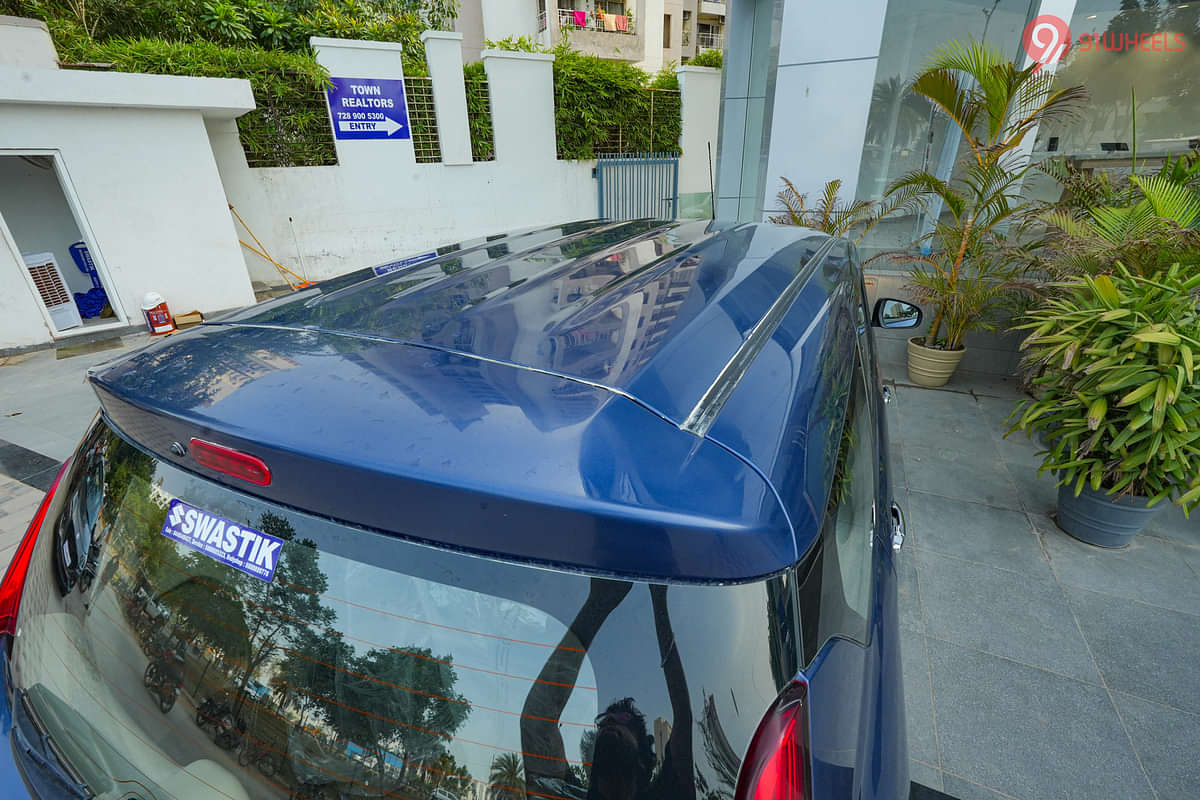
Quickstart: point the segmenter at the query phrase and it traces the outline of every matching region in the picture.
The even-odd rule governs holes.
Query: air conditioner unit
[[[23,259],[39,295],[48,312],[56,330],[61,331],[82,325],[81,316],[71,293],[52,253],[23,254]]]

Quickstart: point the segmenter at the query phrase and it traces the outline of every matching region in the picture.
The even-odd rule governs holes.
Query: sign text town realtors
[[[411,139],[406,106],[403,80],[384,79],[331,77],[332,88],[328,90],[327,97],[336,139]]]

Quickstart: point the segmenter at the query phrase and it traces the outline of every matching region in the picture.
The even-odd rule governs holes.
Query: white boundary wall
[[[497,160],[471,163],[462,71],[461,34],[429,31],[423,36],[431,76],[443,163],[417,164],[411,140],[337,140],[337,166],[248,169],[233,120],[210,120],[208,130],[228,199],[273,257],[310,280],[325,279],[366,266],[431,250],[439,245],[515,229],[596,217],[598,205],[593,161],[561,161],[556,158],[551,55],[491,50],[482,53],[489,84]],[[720,71],[689,68],[684,80],[684,146],[687,151],[681,163],[680,192],[708,187],[707,147],[697,143],[716,140]],[[318,60],[336,77],[403,78],[401,48],[397,44],[313,38]],[[252,280],[278,284],[280,275],[271,264],[247,250],[243,254]]]

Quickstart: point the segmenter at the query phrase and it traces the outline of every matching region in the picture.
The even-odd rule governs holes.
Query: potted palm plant
[[[1017,406],[1009,433],[1019,430],[1038,435],[1046,445],[1039,474],[1051,472],[1059,477],[1058,526],[1078,539],[1104,547],[1123,547],[1150,519],[1163,499],[1173,499],[1188,511],[1200,501],[1200,386],[1197,382],[1196,357],[1200,352],[1200,271],[1175,265],[1146,278],[1117,263],[1113,274],[1082,275],[1053,286],[1058,292],[1028,314],[1019,329],[1030,331],[1022,346],[1028,351],[1026,366],[1041,372],[1033,381],[1036,397]]]
[[[1030,205],[1020,197],[1023,180],[1030,167],[1026,139],[1045,121],[1072,113],[1085,95],[1082,87],[1058,88],[1053,75],[1035,67],[1019,68],[1000,53],[975,42],[951,43],[933,55],[927,68],[912,81],[912,91],[928,100],[947,118],[964,145],[964,154],[949,179],[922,170],[906,174],[887,188],[886,196],[917,207],[931,223],[929,232],[917,238],[915,253],[892,254],[893,260],[911,264],[908,284],[918,300],[931,307],[932,320],[927,334],[908,341],[908,368],[910,380],[924,386],[944,386],[965,354],[964,337],[970,329],[991,326],[990,314],[1017,288],[1014,280],[1030,260],[1011,244],[1006,230]]]

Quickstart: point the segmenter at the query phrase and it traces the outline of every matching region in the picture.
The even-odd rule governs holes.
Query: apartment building
[[[463,0],[456,27],[463,36],[464,60],[478,60],[484,40],[497,40],[513,36],[526,36],[547,46],[555,46],[565,35],[575,50],[603,58],[631,62],[652,73],[671,63],[685,63],[704,49],[723,49],[726,0]]]

